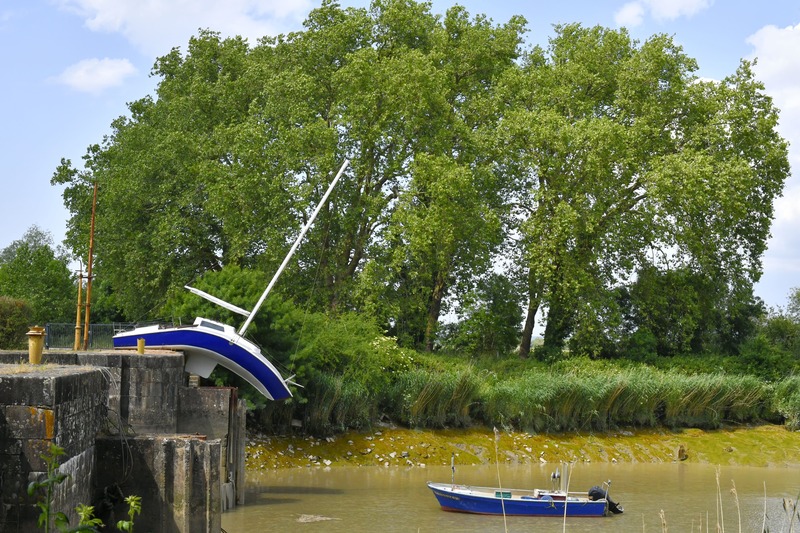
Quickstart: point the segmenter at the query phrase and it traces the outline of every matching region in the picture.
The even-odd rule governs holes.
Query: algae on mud
[[[389,466],[409,467],[433,465],[449,465],[453,453],[457,464],[470,465],[493,463],[496,457],[507,464],[581,462],[659,463],[683,460],[689,463],[753,466],[800,466],[800,431],[791,431],[782,426],[761,425],[757,426],[735,426],[714,430],[686,429],[673,431],[665,429],[624,429],[601,433],[538,434],[510,431],[495,432],[486,428],[431,430],[420,430],[383,426],[367,431],[352,431],[331,437],[251,435],[248,440],[246,465],[248,469],[342,466]]]

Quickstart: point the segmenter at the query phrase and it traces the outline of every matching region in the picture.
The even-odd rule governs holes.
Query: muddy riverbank
[[[270,436],[250,434],[247,447],[247,466],[249,470],[307,467],[366,466],[390,466],[419,467],[449,465],[453,454],[458,465],[477,465],[493,463],[497,460],[507,464],[551,463],[571,462],[652,463],[680,462],[721,465],[763,466],[779,467],[800,466],[800,432],[773,425],[731,427],[715,430],[685,429],[676,431],[627,429],[601,433],[537,434],[503,431],[484,428],[435,430],[417,430],[386,426],[376,427],[366,431],[353,431],[326,438],[303,436]]]

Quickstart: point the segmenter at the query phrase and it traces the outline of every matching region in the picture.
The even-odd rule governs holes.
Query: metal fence
[[[113,343],[112,339],[114,335],[122,331],[130,330],[136,325],[128,323],[105,323],[101,324],[90,324],[89,329],[88,348],[93,349],[108,349],[113,348]],[[49,323],[45,325],[46,331],[45,344],[47,349],[74,349],[74,344],[76,327],[74,323],[70,324],[66,323]],[[81,331],[80,343],[82,348],[83,338],[83,331]]]

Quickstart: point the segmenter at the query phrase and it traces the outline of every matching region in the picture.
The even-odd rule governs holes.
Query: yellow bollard
[[[138,338],[137,341],[137,353],[140,354],[144,354],[145,348],[145,339],[143,338]]]
[[[38,326],[32,326],[26,334],[28,336],[29,352],[29,362],[32,364],[40,364],[41,362],[44,344],[45,328]]]

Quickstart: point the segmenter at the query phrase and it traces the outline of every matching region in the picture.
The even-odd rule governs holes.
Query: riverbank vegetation
[[[155,92],[129,104],[130,114],[113,121],[110,134],[88,149],[81,169],[64,159],[52,176],[70,213],[66,243],[73,257],[87,258],[91,215],[96,207],[93,320],[189,323],[198,315],[234,324],[240,318],[183,290],[187,283],[242,308],[251,309],[343,159],[352,163],[248,333],[298,386],[291,402],[267,403],[234,375],[218,369],[213,382],[240,385],[255,422],[278,431],[296,425],[319,435],[390,421],[411,427],[440,428],[479,424],[530,431],[598,431],[622,426],[715,428],[725,423],[777,422],[800,426],[797,367],[800,354],[800,297],[795,289],[788,309],[769,309],[752,291],[760,277],[775,204],[790,173],[786,143],[778,131],[779,114],[747,60],[721,81],[699,77],[697,61],[668,35],[633,40],[626,30],[556,24],[545,46],[526,44],[527,22],[520,16],[499,24],[456,5],[440,15],[415,0],[377,0],[368,8],[344,8],[328,0],[311,12],[302,31],[251,42],[205,30],[157,60],[151,73],[159,81]],[[34,234],[0,253],[0,290],[33,302],[33,317],[62,307],[37,303],[26,288],[36,259],[62,258]]]
[[[790,429],[800,429],[800,379],[794,366],[785,367],[785,377],[774,381],[741,371],[739,358],[707,357],[705,370],[699,368],[702,357],[693,357],[687,368],[681,368],[681,359],[661,362],[657,365],[621,360],[593,360],[583,356],[564,356],[554,361],[523,360],[511,355],[505,358],[465,357],[461,354],[426,354],[398,348],[392,338],[374,337],[370,349],[349,351],[341,345],[355,342],[352,329],[349,337],[337,337],[336,346],[322,346],[313,342],[315,353],[339,354],[337,360],[322,368],[297,364],[292,369],[305,385],[292,400],[280,404],[266,403],[254,415],[254,422],[279,430],[298,420],[309,434],[328,435],[349,429],[367,428],[382,420],[417,428],[467,427],[478,425],[536,432],[601,431],[623,427],[654,428],[717,428],[726,424],[783,423]],[[302,351],[291,362],[303,362]]]

